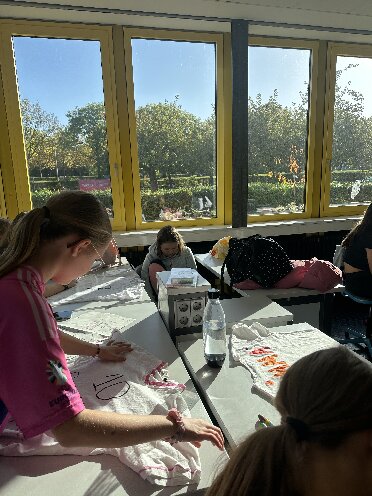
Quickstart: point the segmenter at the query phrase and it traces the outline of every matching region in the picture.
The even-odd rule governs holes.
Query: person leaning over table
[[[167,225],[162,228],[158,231],[156,241],[151,245],[141,268],[141,277],[145,282],[145,288],[150,297],[157,293],[157,285],[156,272],[169,271],[173,268],[187,268],[196,269],[196,263],[191,249],[185,245],[184,241],[180,233],[173,226]]]
[[[50,198],[43,208],[35,208],[23,216],[14,227],[11,239],[0,259],[0,300],[2,304],[0,315],[0,424],[3,428],[11,415],[26,439],[50,430],[61,445],[72,447],[121,447],[166,438],[190,442],[197,446],[206,439],[223,450],[223,439],[220,429],[201,419],[182,418],[178,411],[170,410],[167,416],[157,415],[129,415],[86,409],[73,381],[66,363],[65,353],[79,355],[96,356],[103,360],[122,361],[131,350],[129,343],[110,342],[104,346],[82,341],[66,334],[58,329],[50,307],[43,295],[45,281],[52,280],[62,285],[88,272],[95,260],[100,259],[110,243],[112,235],[110,220],[103,205],[91,194],[81,191],[65,191]]]
[[[372,202],[366,210],[362,220],[352,229],[342,242],[342,246],[346,248],[343,259],[344,266],[343,273],[343,277],[346,290],[357,296],[372,299]]]
[[[12,222],[7,219],[0,219],[0,241],[1,251],[3,250],[10,240],[11,230],[26,213],[27,212],[21,212],[14,218]],[[102,258],[97,265],[100,267],[104,266],[104,267],[115,264],[119,256],[119,250],[113,238],[102,256]],[[73,287],[77,284],[77,280],[75,278],[67,284],[60,284],[51,280],[47,282],[43,293],[46,298],[62,292]],[[1,236],[1,227],[3,225],[7,227]]]
[[[211,485],[205,496],[372,496],[372,368],[370,364],[342,346],[315,352],[300,359],[289,368],[282,379],[274,403],[281,416],[281,424],[260,429],[245,440],[230,454],[230,460]]]

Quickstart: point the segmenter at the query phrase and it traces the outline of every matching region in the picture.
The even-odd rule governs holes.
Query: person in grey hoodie
[[[189,268],[196,269],[196,263],[191,249],[186,246],[182,237],[178,231],[172,226],[168,225],[160,229],[157,235],[157,240],[150,247],[142,266],[141,273],[141,277],[145,282],[145,288],[150,297],[152,297],[157,294],[157,290],[156,273],[164,270],[169,271],[173,268]]]

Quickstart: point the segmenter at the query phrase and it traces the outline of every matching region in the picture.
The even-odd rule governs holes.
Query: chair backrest
[[[345,247],[341,245],[336,245],[336,246],[333,258],[333,265],[341,269],[343,269],[344,261],[344,256],[346,248],[347,247]]]
[[[344,291],[342,294],[347,297],[349,297],[349,298],[357,303],[372,306],[372,299],[370,299],[363,297],[358,296],[353,294],[348,291]]]

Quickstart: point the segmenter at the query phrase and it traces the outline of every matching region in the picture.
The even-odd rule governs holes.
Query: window
[[[0,213],[13,217],[20,211],[43,205],[53,193],[62,189],[85,189],[97,195],[108,208],[114,230],[155,229],[166,223],[187,227],[230,224],[232,212],[232,131],[231,50],[229,34],[126,27],[11,20],[1,19],[0,24],[0,174]],[[331,42],[249,36],[247,49],[248,63],[248,222],[340,215],[360,214],[372,199],[372,100],[368,85],[372,75],[372,46]],[[244,200],[235,197],[233,201],[242,206]]]
[[[128,33],[127,50],[131,52],[131,65],[133,69],[133,84],[132,131],[136,131],[133,149],[134,173],[137,179],[136,204],[137,225],[174,221],[190,224],[197,222],[214,223],[223,217],[223,182],[219,180],[217,129],[219,106],[216,87],[223,82],[217,80],[218,44],[216,38],[204,39],[183,39],[176,35],[156,33],[156,39],[143,32],[140,37],[137,31]]]
[[[85,190],[94,192],[112,213],[112,201],[101,64],[100,45],[99,41],[25,37],[15,36],[13,38],[24,139],[33,206],[42,206],[50,195],[56,191],[71,189]]]
[[[313,45],[307,44],[297,46],[293,43],[278,42],[279,46],[272,45],[260,46],[253,38],[248,49],[248,162],[248,216],[254,215],[276,217],[283,214],[299,217],[304,216],[308,210],[307,185],[309,174],[309,165],[310,159],[308,149],[310,109],[309,105],[311,90],[311,66]]]
[[[359,211],[361,205],[370,203],[372,196],[372,99],[370,91],[370,81],[372,77],[372,50],[368,47],[343,47],[332,43],[329,52],[329,109],[328,113],[326,151],[324,163],[324,188],[323,211],[327,214],[337,211],[341,213]]]
[[[27,25],[15,23],[2,26],[6,38],[3,66],[8,77],[4,79],[4,92],[12,153],[18,153],[19,159],[14,161],[19,211],[44,205],[50,196],[56,192],[68,189],[77,189],[89,191],[96,195],[106,207],[111,217],[115,216],[114,223],[123,226],[124,210],[122,198],[122,185],[120,180],[112,181],[113,173],[117,178],[120,159],[117,146],[115,109],[113,105],[113,68],[111,62],[111,30],[107,28],[63,27],[39,23]]]

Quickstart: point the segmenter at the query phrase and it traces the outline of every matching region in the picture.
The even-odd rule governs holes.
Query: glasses
[[[99,253],[97,249],[96,248],[92,242],[91,244],[92,246],[99,258],[99,260],[95,260],[101,262],[102,266],[105,266],[106,264],[102,257]]]
[[[116,259],[114,262],[105,262],[101,255],[100,255],[98,251],[93,243],[91,243],[91,245],[96,253],[98,257],[98,261],[96,258],[95,262],[100,262],[100,263],[99,267],[104,266],[111,264],[116,263]],[[110,242],[111,246],[114,248],[115,252],[115,258],[118,258],[118,264],[122,266],[122,261],[120,255],[119,249],[114,239],[112,238]],[[81,240],[82,239],[79,239],[67,244],[67,248],[69,248],[78,244]]]
[[[118,259],[118,264],[121,265],[122,265],[122,262],[119,249],[116,242],[114,238],[112,238],[111,241],[112,246],[115,248],[116,252],[116,256]]]

